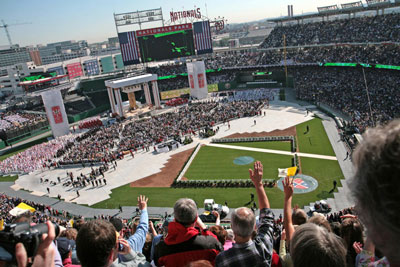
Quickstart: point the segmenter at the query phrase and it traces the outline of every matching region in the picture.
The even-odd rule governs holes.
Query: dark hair
[[[73,227],[74,228],[79,232],[81,227],[83,227],[81,226],[85,224],[85,223],[84,219],[76,219],[78,220],[74,220]]]
[[[338,222],[330,222],[330,226],[332,230],[332,232],[338,236],[342,235],[341,234],[340,230],[341,226],[342,225]]]
[[[106,266],[108,258],[111,252],[116,245],[116,232],[114,226],[110,222],[103,220],[93,220],[84,224],[79,231],[76,241],[76,245],[77,255],[80,261],[82,266],[89,267],[97,267]]]
[[[218,225],[214,225],[209,228],[209,232],[210,231],[216,235],[219,241],[223,246],[225,243],[225,241],[227,237],[227,231],[222,227]]]
[[[349,266],[354,266],[355,261],[357,254],[353,248],[353,244],[354,242],[358,242],[363,243],[363,228],[361,224],[358,219],[354,218],[348,218],[344,220],[341,222],[340,235],[342,237],[347,250],[346,260],[347,260]]]

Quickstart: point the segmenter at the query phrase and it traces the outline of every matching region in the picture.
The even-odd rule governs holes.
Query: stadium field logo
[[[225,83],[225,89],[230,89],[231,85],[230,83]]]
[[[302,174],[297,174],[294,178],[293,182],[294,188],[294,193],[297,194],[307,193],[315,190],[318,186],[318,181],[314,178],[310,176]],[[282,181],[284,178],[279,179],[279,180],[277,184],[279,188],[283,191]]]
[[[234,164],[239,165],[247,165],[254,162],[254,158],[247,156],[240,156],[242,157],[235,158],[233,161]]]

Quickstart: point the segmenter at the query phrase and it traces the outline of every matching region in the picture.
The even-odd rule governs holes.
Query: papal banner
[[[69,127],[68,120],[63,101],[60,90],[49,90],[41,94],[43,102],[46,112],[48,120],[52,130],[53,136],[56,137],[65,135],[69,133]]]
[[[207,97],[208,95],[207,81],[206,79],[205,66],[204,61],[195,61],[197,62],[193,62],[187,63],[187,69],[190,88],[190,95],[195,98],[198,99],[203,99]]]

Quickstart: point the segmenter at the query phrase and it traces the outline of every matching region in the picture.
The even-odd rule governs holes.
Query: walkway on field
[[[321,159],[330,160],[337,160],[337,158],[333,156],[329,156],[316,154],[303,153],[299,152],[281,151],[281,150],[266,149],[249,147],[239,146],[230,145],[218,144],[211,144],[211,143],[207,145],[209,146],[218,147],[222,148],[233,149],[250,151],[277,154],[288,155],[292,156],[296,155],[301,157],[305,157]]]

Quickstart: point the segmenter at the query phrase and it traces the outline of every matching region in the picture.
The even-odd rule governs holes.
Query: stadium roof
[[[287,16],[270,19],[266,21],[273,22],[285,22],[289,21],[320,17],[328,15],[337,15],[348,14],[352,13],[370,11],[380,9],[392,8],[396,7],[400,7],[400,0],[395,0],[394,2],[390,2],[390,0],[367,0],[367,4],[363,4],[361,1],[346,3],[348,4],[342,4],[340,9],[337,5],[335,5],[322,7],[318,7],[319,12],[312,13],[299,15],[295,15],[291,17]]]

